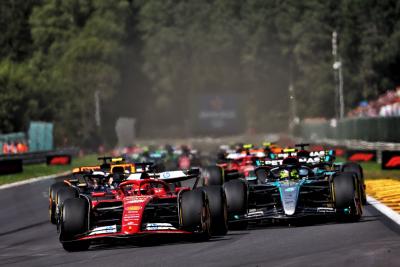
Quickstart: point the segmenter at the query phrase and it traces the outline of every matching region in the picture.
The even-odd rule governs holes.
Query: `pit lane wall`
[[[346,140],[361,140],[371,142],[394,142],[392,143],[400,142],[400,117],[376,117],[374,118],[347,118],[336,122],[332,121],[304,121],[294,127],[293,132],[294,136],[298,136],[304,139],[310,140],[321,139]]]

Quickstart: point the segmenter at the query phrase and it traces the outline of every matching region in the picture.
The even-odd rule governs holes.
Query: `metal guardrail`
[[[45,163],[46,161],[46,157],[50,155],[65,154],[73,156],[77,156],[79,152],[79,148],[64,148],[66,149],[62,149],[49,151],[31,152],[19,154],[14,154],[0,155],[0,160],[13,159],[21,159],[23,160],[23,164],[30,164]]]

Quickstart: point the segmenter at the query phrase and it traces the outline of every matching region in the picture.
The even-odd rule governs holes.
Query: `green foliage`
[[[36,119],[52,121],[56,122],[56,140],[60,141],[69,138],[72,143],[81,144],[95,135],[101,134],[94,124],[94,91],[99,90],[103,100],[109,99],[113,94],[120,81],[118,65],[123,49],[123,40],[125,36],[125,22],[129,13],[127,1],[104,1],[77,0],[59,1],[47,0],[36,6],[29,18],[34,49],[33,55],[20,66],[7,60],[1,64],[1,85],[8,89],[0,93],[0,101],[5,104],[1,105],[0,114],[2,124],[0,129],[5,132],[17,130],[26,127],[29,120]]]
[[[289,114],[288,86],[293,83],[299,117],[331,117],[335,115],[335,91],[331,49],[331,37],[334,30],[338,32],[339,51],[343,64],[346,107],[351,108],[360,100],[373,98],[384,90],[391,89],[400,83],[398,72],[400,59],[400,2],[393,0],[312,0],[308,1],[288,0],[276,1],[254,0],[114,0],[6,0],[0,2],[0,26],[5,29],[0,38],[0,132],[23,131],[30,120],[55,121],[56,142],[63,143],[66,138],[73,144],[87,144],[90,140],[112,135],[115,118],[119,116],[130,116],[138,118],[140,124],[151,128],[155,124],[165,127],[184,127],[191,103],[199,93],[232,92],[241,94],[246,101],[247,127],[266,130],[276,129],[278,122],[287,121]],[[99,130],[94,123],[94,92],[100,91],[104,114],[103,127]],[[263,120],[256,114],[263,114]]]
[[[30,31],[29,16],[33,6],[38,4],[41,0],[2,0],[0,3],[0,27],[1,31],[0,38],[0,59],[8,58],[14,61],[22,61],[31,55],[33,49]]]

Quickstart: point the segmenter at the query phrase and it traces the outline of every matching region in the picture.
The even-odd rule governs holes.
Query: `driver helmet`
[[[299,173],[297,169],[292,169],[290,172],[290,177],[293,179],[299,179]]]
[[[140,186],[140,190],[141,194],[148,195],[150,192],[151,187],[150,184],[146,183],[147,184],[142,184],[144,185]]]
[[[284,169],[285,170],[281,170],[279,174],[280,178],[280,179],[284,179],[289,177],[289,171]]]
[[[299,168],[299,173],[300,177],[305,177],[309,175],[309,170],[305,168],[301,168],[300,170]]]

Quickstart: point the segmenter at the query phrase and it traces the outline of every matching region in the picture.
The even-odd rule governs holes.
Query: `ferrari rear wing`
[[[137,173],[140,172],[140,173],[149,171],[153,171],[154,167],[155,167],[153,162],[135,162],[133,163],[135,167]]]
[[[140,172],[132,174],[126,179],[129,180],[135,180],[146,179],[150,178],[164,180],[165,182],[172,183],[186,180],[194,178],[198,178],[200,174],[200,170],[197,168],[193,168],[188,170],[183,170],[169,171],[157,173],[145,172]]]

